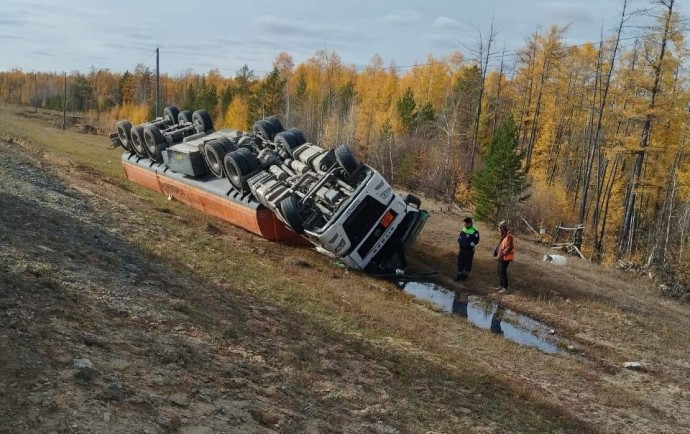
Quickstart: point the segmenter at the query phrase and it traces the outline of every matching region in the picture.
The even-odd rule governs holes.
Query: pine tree
[[[396,106],[403,128],[407,134],[412,133],[416,127],[417,119],[416,105],[411,87],[407,87],[404,95],[397,102]]]
[[[286,82],[282,79],[278,69],[274,68],[260,83],[255,92],[248,99],[250,110],[250,119],[256,120],[280,113],[283,102],[283,89]]]
[[[218,101],[218,94],[216,86],[208,83],[205,77],[202,77],[201,81],[196,98],[196,107],[199,109],[203,109],[210,113],[210,114],[214,115]]]
[[[416,113],[417,117],[416,122],[419,125],[427,124],[433,122],[436,118],[436,114],[435,110],[430,102],[426,102]]]
[[[529,186],[526,177],[526,173],[523,162],[524,158],[524,152],[518,150],[518,134],[514,120],[511,114],[501,125],[499,129],[492,139],[486,159],[484,168],[474,176],[474,200],[476,205],[475,212],[477,219],[496,223],[500,220],[507,220],[516,215],[517,211],[517,205],[529,197],[526,191]]]

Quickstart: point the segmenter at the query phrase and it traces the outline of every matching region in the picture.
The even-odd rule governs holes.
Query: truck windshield
[[[373,226],[377,225],[387,208],[388,207],[371,196],[367,196],[359,205],[355,211],[351,214],[343,225],[343,227],[351,244],[351,248],[358,246]]]

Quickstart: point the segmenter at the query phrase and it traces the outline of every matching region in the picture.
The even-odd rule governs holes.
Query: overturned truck
[[[274,116],[257,121],[251,133],[230,129],[214,130],[211,118],[206,111],[180,111],[173,106],[165,108],[163,117],[135,127],[127,120],[117,122],[117,132],[110,134],[111,145],[123,147],[122,161],[125,174],[129,179],[210,214],[271,240],[307,240],[321,250],[340,258],[348,267],[376,274],[386,274],[405,267],[405,254],[414,242],[428,218],[428,213],[420,208],[421,200],[412,194],[398,195],[376,170],[360,162],[346,145],[328,150],[308,142],[302,132],[296,128],[284,129],[278,118]]]

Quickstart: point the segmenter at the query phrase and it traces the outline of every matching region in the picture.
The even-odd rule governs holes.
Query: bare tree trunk
[[[677,173],[684,155],[685,135],[682,133],[678,149],[668,172],[666,193],[664,201],[659,213],[665,216],[664,224],[658,227],[658,233],[654,240],[657,245],[662,238],[664,241],[661,247],[662,254],[659,262],[663,265],[667,265],[669,239],[675,200],[677,192]],[[679,63],[674,74],[674,85],[671,94],[671,101],[678,101],[678,85],[681,63]],[[667,130],[671,128],[671,119],[668,119],[665,126]],[[688,132],[687,124],[684,133]]]
[[[600,207],[604,186],[605,176],[609,166],[609,160],[600,157],[598,162],[597,179],[595,190],[594,207],[591,225],[595,249],[598,244],[598,228],[600,217]]]
[[[681,219],[679,223],[680,229],[680,242],[678,259],[677,263],[682,263],[683,261],[684,247],[686,242],[685,239],[685,230],[690,220],[690,204],[686,203],[684,209],[683,217]]]
[[[608,184],[606,190],[604,194],[605,198],[604,205],[601,230],[598,239],[596,243],[596,248],[599,253],[603,252],[603,242],[605,235],[606,231],[606,227],[609,205],[612,194],[613,187],[619,163],[621,157],[615,156]]]
[[[664,21],[664,28],[661,43],[660,53],[656,63],[652,65],[654,72],[654,83],[651,89],[650,101],[642,130],[639,148],[636,156],[631,178],[629,193],[626,197],[624,218],[621,229],[621,235],[619,239],[618,254],[619,258],[625,247],[624,243],[629,242],[628,247],[629,251],[634,238],[632,224],[632,211],[635,205],[637,194],[636,190],[642,179],[642,170],[647,154],[653,121],[653,112],[656,107],[656,98],[660,91],[660,85],[663,68],[663,62],[667,46],[670,36],[673,7],[676,0],[660,0],[660,3],[667,9]]]
[[[388,158],[390,166],[390,173],[389,175],[390,179],[390,183],[393,184],[395,183],[395,171],[393,155],[393,141],[388,137],[386,137],[386,141],[388,142]]]
[[[536,103],[535,111],[534,116],[531,127],[530,134],[527,146],[526,158],[525,162],[526,171],[530,171],[529,170],[531,163],[532,152],[536,139],[536,133],[538,121],[540,113],[542,96],[543,95],[546,72],[547,56],[545,52],[542,72],[540,76],[540,85]]]
[[[595,158],[600,148],[600,136],[602,128],[602,122],[611,81],[612,73],[615,66],[615,62],[623,26],[626,20],[626,16],[627,0],[623,0],[623,8],[616,35],[616,41],[611,56],[610,67],[605,79],[598,112],[598,117],[595,132],[590,142],[590,151],[587,158],[583,183],[582,188],[582,197],[578,221],[580,225],[584,225],[588,203],[589,184]],[[598,83],[601,70],[601,61],[603,49],[603,35],[602,33],[600,48],[600,52],[598,57],[597,78]]]
[[[524,150],[527,137],[527,129],[525,123],[525,116],[526,118],[531,107],[533,94],[534,78],[534,69],[536,64],[536,60],[538,36],[538,32],[536,32],[532,35],[532,39],[530,42],[531,46],[531,50],[527,52],[527,66],[528,70],[527,75],[529,83],[526,99],[522,109],[522,115],[518,127],[518,137],[521,137],[520,142],[520,147]]]
[[[473,137],[469,172],[473,174],[474,163],[481,116],[482,112],[482,103],[485,86],[485,81],[488,68],[489,59],[491,55],[491,47],[496,35],[494,31],[494,19],[492,18],[489,35],[488,37],[486,54],[482,58],[483,41],[480,41],[480,48],[479,52],[480,56],[481,75],[480,80],[481,80],[478,98]]]
[[[682,148],[677,153],[671,168],[668,188],[667,189],[667,212],[665,226],[665,234],[663,246],[662,264],[666,266],[668,255],[668,249],[671,225],[671,221],[674,207],[674,202],[677,191],[677,171],[683,156]]]
[[[492,136],[495,134],[497,126],[502,122],[502,115],[499,120],[499,114],[502,113],[500,107],[500,103],[502,79],[503,74],[504,70],[504,66],[505,46],[501,56],[500,68],[499,69],[496,97],[496,104],[495,111],[492,124],[492,130],[491,132]]]
[[[554,180],[558,165],[560,152],[564,138],[564,131],[570,123],[574,110],[570,103],[571,97],[574,93],[574,85],[576,74],[572,71],[568,78],[568,89],[566,93],[566,99],[562,106],[571,108],[567,111],[562,113],[556,127],[556,133],[554,139],[554,145],[549,150],[549,154],[547,160],[547,185],[553,185]]]

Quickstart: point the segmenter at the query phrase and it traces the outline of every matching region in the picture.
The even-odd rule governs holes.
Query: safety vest
[[[479,233],[477,229],[473,226],[469,227],[471,228],[463,227],[460,233],[458,240],[462,249],[470,249],[474,250],[474,248],[479,242]]]
[[[514,241],[513,234],[509,231],[503,238],[500,242],[498,249],[500,255],[502,255],[502,261],[512,261],[514,258]]]

